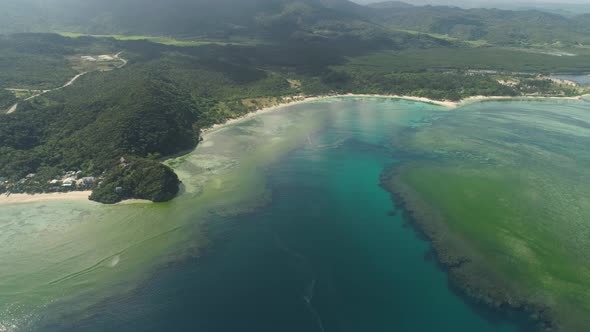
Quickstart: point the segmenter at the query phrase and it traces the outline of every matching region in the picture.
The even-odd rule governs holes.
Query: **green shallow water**
[[[54,202],[0,206],[0,331],[196,331],[475,331],[519,331],[519,317],[507,317],[467,303],[449,288],[447,276],[430,258],[431,247],[408,227],[401,211],[395,211],[389,194],[378,185],[381,173],[397,161],[397,152],[390,148],[391,140],[414,127],[419,127],[448,114],[444,108],[427,104],[393,100],[343,98],[298,105],[262,115],[212,133],[195,152],[168,162],[184,181],[183,195],[168,203],[104,206],[86,202]]]
[[[533,101],[489,102],[471,105],[416,131],[394,144],[408,154],[389,186],[401,195],[412,210],[418,211],[417,218],[428,233],[439,239],[438,245],[445,257],[458,257],[467,263],[454,270],[455,277],[493,302],[510,302],[540,311],[551,320],[555,331],[585,331],[590,329],[590,206],[590,103],[583,101]]]

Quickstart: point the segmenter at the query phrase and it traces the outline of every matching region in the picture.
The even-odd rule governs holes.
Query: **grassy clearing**
[[[133,35],[96,35],[64,32],[59,34],[65,37],[75,38],[80,37],[108,38],[112,38],[117,40],[126,41],[133,41],[142,40],[149,41],[160,44],[183,47],[197,46],[215,43],[215,42],[204,41],[182,40],[166,37],[145,36]]]
[[[445,34],[432,33],[413,30],[399,29],[395,29],[395,31],[403,32],[415,35],[424,35],[443,40],[456,42],[460,42],[476,47],[487,46],[490,44],[485,40],[464,40]]]
[[[13,91],[14,94],[16,98],[21,100],[24,99],[31,97],[34,94],[33,90],[20,90],[18,91]]]
[[[109,38],[111,38],[122,41],[135,41],[142,40],[165,45],[181,47],[192,47],[212,44],[225,45],[231,44],[250,45],[254,45],[260,43],[255,40],[218,41],[212,40],[182,39],[177,39],[169,37],[155,36],[127,35],[119,35],[115,34],[111,35],[103,35],[85,34],[65,32],[58,33],[65,37],[75,38],[80,37]]]
[[[72,69],[76,70],[78,72],[108,71],[115,69],[122,66],[124,64],[121,60],[116,58],[114,54],[108,54],[113,59],[100,60],[99,55],[81,54],[66,57]],[[91,56],[95,61],[88,61],[83,59],[82,56]]]

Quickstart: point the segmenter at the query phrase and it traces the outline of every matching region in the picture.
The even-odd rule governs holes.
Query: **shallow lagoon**
[[[585,331],[590,327],[590,294],[588,290],[590,286],[590,181],[588,147],[590,143],[590,102],[561,100],[557,101],[529,101],[489,102],[471,105],[414,132],[393,144],[408,154],[404,162],[390,178],[388,186],[401,197],[423,230],[433,238],[442,259],[451,265],[461,263],[450,271],[453,278],[486,301],[494,304],[505,303],[534,312],[539,321],[561,331]]]
[[[395,210],[389,194],[379,187],[381,172],[403,159],[391,146],[391,141],[409,134],[450,112],[442,107],[421,103],[374,98],[366,99],[343,98],[326,100],[294,106],[258,116],[207,135],[202,145],[189,155],[169,161],[184,182],[183,195],[169,203],[102,206],[87,202],[52,202],[0,207],[0,226],[0,331],[149,331],[174,330],[229,331],[389,331],[393,330],[518,331],[516,320],[468,304],[449,288],[447,275],[433,262],[430,245],[416,235],[401,212]]]

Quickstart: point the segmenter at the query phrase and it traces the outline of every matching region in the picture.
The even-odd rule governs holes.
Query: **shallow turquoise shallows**
[[[15,267],[14,273],[0,272],[0,276],[12,276],[10,289],[0,287],[0,331],[90,331],[315,332],[403,332],[460,331],[495,332],[523,331],[517,316],[511,318],[468,303],[449,288],[447,276],[433,261],[429,244],[419,237],[392,202],[390,195],[379,186],[380,174],[396,161],[396,152],[388,148],[395,132],[426,124],[434,118],[446,115],[446,108],[400,100],[342,98],[298,105],[262,115],[207,135],[203,145],[192,154],[170,162],[185,183],[185,193],[175,201],[160,205],[139,204],[107,207],[82,202],[0,206],[0,227],[14,232],[18,240],[18,227],[42,241],[46,257],[28,260],[40,268]],[[23,252],[10,255],[11,264],[27,264],[28,253],[23,242],[0,245],[0,254],[16,248]],[[58,212],[74,208],[75,218]],[[65,232],[63,237],[51,233],[54,226]],[[105,253],[90,254],[99,245]],[[29,215],[36,211],[48,218]],[[30,222],[16,221],[25,215]],[[36,228],[50,230],[47,236]]]

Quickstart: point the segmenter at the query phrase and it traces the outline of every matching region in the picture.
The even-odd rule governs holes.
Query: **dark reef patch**
[[[398,164],[385,170],[380,177],[380,186],[391,194],[392,201],[397,210],[402,211],[404,218],[408,223],[403,226],[411,227],[415,232],[417,236],[431,243],[433,249],[425,253],[424,257],[425,261],[433,261],[440,269],[448,274],[449,289],[464,299],[479,314],[492,322],[497,321],[499,316],[507,317],[515,322],[523,332],[544,331],[550,331],[557,327],[551,314],[551,309],[547,306],[539,303],[529,302],[526,298],[517,296],[510,290],[503,288],[502,284],[483,277],[489,271],[480,270],[472,257],[463,253],[472,253],[467,243],[457,238],[453,238],[443,220],[443,216],[434,208],[423,202],[414,191],[401,180],[400,175],[404,166]]]

